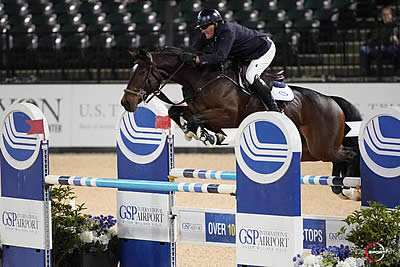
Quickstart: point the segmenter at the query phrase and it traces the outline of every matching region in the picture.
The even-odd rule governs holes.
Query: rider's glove
[[[185,52],[181,56],[181,61],[184,63],[196,63],[196,55],[194,54]]]

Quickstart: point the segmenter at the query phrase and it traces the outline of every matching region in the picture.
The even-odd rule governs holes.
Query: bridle
[[[146,78],[144,80],[142,84],[139,88],[134,88],[135,90],[130,89],[127,87],[124,91],[125,93],[129,93],[140,97],[143,103],[147,104],[153,97],[158,96],[162,93],[161,91],[165,86],[166,84],[170,82],[177,73],[184,65],[184,63],[181,63],[181,64],[170,77],[166,80],[164,80],[162,75],[161,70],[158,69],[153,62],[152,56],[149,52],[148,55],[150,59],[150,66],[146,74]],[[158,75],[154,75],[156,79],[160,84],[159,88],[155,90],[153,90],[152,83],[151,83],[149,78],[150,74],[154,69]],[[150,84],[150,93],[147,92],[144,88],[147,82]],[[150,94],[152,94],[153,95],[149,98]],[[133,78],[131,76],[130,80]]]

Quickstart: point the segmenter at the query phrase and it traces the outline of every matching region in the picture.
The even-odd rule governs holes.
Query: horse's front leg
[[[221,145],[226,138],[225,134],[221,130],[221,128],[231,128],[236,126],[234,117],[227,113],[225,109],[219,108],[215,108],[213,109],[208,109],[195,114],[188,119],[187,123],[189,132],[195,132],[200,141],[201,141],[206,145],[210,147],[217,145]]]
[[[193,115],[190,110],[187,106],[173,106],[169,109],[168,113],[170,118],[180,127],[184,134],[184,136],[187,141],[191,141],[192,137],[193,137],[198,140],[198,138],[196,135],[196,131],[192,132],[193,131],[189,130],[187,121],[190,120],[190,119]]]

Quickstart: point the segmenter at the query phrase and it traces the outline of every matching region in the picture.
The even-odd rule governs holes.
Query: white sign
[[[0,199],[0,206],[1,218],[0,223],[1,243],[5,245],[9,245],[21,247],[40,249],[52,249],[51,226],[51,205],[49,201],[42,201],[21,199],[2,197]],[[50,228],[46,234],[46,224]]]
[[[120,104],[126,84],[48,84],[8,85],[0,85],[1,94],[0,99],[0,114],[11,104],[17,102],[28,102],[37,105],[45,115],[49,123],[52,147],[115,147],[116,126],[123,109]],[[392,106],[400,107],[400,92],[398,83],[304,83],[296,85],[313,89],[324,94],[340,96],[348,100],[361,110],[363,117],[381,108]],[[179,103],[182,99],[181,86],[176,84],[168,84],[163,90],[174,102]],[[176,130],[175,147],[204,147],[202,142],[194,140],[190,142],[185,141],[181,130]],[[152,101],[158,101],[154,97]]]
[[[170,226],[169,219],[169,195],[167,194],[147,193],[137,192],[117,191],[117,210],[118,232],[118,236],[122,238],[144,240],[164,242],[169,242],[170,238],[169,237]]]
[[[237,213],[236,218],[236,252],[237,264],[264,266],[291,266],[293,263],[292,258],[298,254],[302,255],[303,241],[303,237],[302,233],[303,229],[302,220],[300,216],[294,217]]]

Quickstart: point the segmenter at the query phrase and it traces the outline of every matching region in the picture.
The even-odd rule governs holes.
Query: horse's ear
[[[138,53],[132,51],[128,51],[128,52],[132,57],[135,61],[136,58]]]
[[[146,60],[150,60],[150,58],[149,53],[145,50],[140,48],[133,51],[128,51],[130,55],[131,55],[134,60],[138,59],[139,58]]]
[[[139,56],[143,59],[150,62],[151,60],[151,58],[149,52],[144,49],[140,48],[138,50],[138,56]]]
[[[138,54],[141,56],[146,57],[148,57],[148,53],[145,49],[139,48],[138,50]]]

